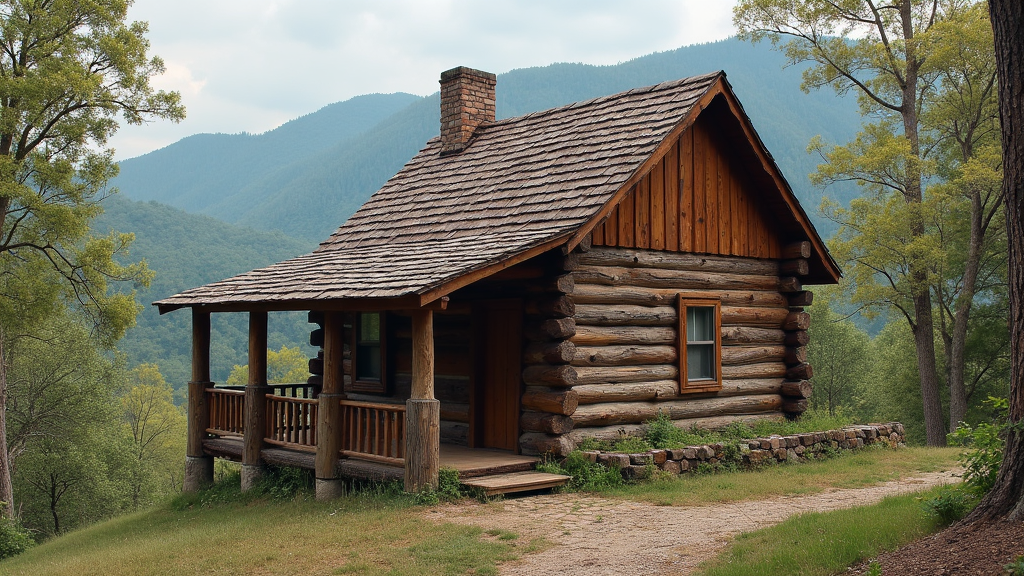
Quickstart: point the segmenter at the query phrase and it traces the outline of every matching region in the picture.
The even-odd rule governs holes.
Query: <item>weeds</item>
[[[1004,569],[1006,572],[1007,576],[1024,576],[1024,555],[1018,555],[1011,563],[1004,565]]]
[[[943,487],[933,496],[923,500],[924,508],[935,516],[943,525],[950,525],[966,516],[978,503],[980,499],[978,494],[969,487],[961,486]]]
[[[609,468],[597,463],[590,462],[581,452],[573,451],[562,462],[548,461],[539,464],[537,469],[541,471],[572,476],[571,480],[566,484],[565,489],[571,491],[594,491],[624,485],[621,471],[617,468]]]
[[[992,423],[981,423],[974,427],[961,423],[957,430],[948,437],[951,444],[971,448],[961,453],[959,460],[964,469],[964,482],[980,495],[985,494],[994,486],[1003,457],[1005,429],[1008,424],[1008,399],[990,397],[985,402],[996,413]]]

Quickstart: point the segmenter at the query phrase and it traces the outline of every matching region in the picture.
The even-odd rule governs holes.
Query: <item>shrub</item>
[[[924,508],[937,517],[943,525],[949,525],[961,519],[979,503],[979,496],[971,489],[960,486],[942,487],[936,496],[923,500]]]
[[[15,521],[0,519],[0,560],[17,555],[25,551],[35,543],[29,532],[17,523]]]
[[[1008,576],[1024,576],[1024,555],[1019,555],[1010,563],[1005,565],[1004,568]]]
[[[964,482],[979,494],[985,494],[993,487],[1002,461],[1005,442],[1004,432],[1008,424],[1008,403],[1006,399],[990,397],[985,403],[991,406],[995,412],[994,422],[982,423],[972,427],[962,422],[955,432],[949,435],[950,443],[971,448],[960,455],[959,462],[964,468]]]
[[[600,489],[622,485],[624,481],[620,470],[616,468],[611,468],[589,461],[580,451],[572,451],[562,462],[552,461],[545,461],[536,468],[540,471],[566,475],[573,477],[566,485],[565,489],[571,491],[595,491]]]
[[[420,492],[416,495],[416,503],[424,505],[435,505],[441,502],[451,502],[459,500],[467,495],[459,479],[459,475],[457,470],[450,468],[442,468],[439,470],[438,485],[436,490],[427,489]]]

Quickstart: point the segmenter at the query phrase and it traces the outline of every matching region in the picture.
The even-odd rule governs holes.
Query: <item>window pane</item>
[[[381,378],[381,350],[379,345],[375,346],[361,345],[357,347],[357,360],[356,364],[357,370],[357,379],[364,380],[374,380],[379,381]]]
[[[714,362],[714,354],[715,346],[712,344],[689,344],[687,347],[687,380],[715,379]]]
[[[360,313],[360,327],[359,342],[380,342],[380,313]]]
[[[715,328],[714,311],[714,307],[687,307],[687,342],[708,342],[715,341],[714,328]]]

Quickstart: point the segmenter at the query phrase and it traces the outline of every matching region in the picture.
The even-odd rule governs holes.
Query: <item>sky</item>
[[[148,21],[151,53],[163,58],[167,72],[151,81],[157,89],[180,91],[188,116],[179,124],[158,120],[139,126],[123,126],[111,141],[119,160],[144,154],[198,132],[263,133],[289,120],[361,94],[403,92],[424,96],[437,91],[440,71],[461,65],[496,73],[559,62],[614,64],[651,53],[726,38],[734,33],[730,15],[735,0],[475,0],[137,0],[129,11],[129,20]]]

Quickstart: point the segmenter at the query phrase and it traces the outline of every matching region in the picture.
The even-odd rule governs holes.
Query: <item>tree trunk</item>
[[[5,336],[4,332],[0,328],[0,517],[10,519],[14,517],[14,504],[10,462],[6,434],[6,411],[7,389],[6,357],[4,352]]]
[[[979,192],[975,191],[971,196],[971,227],[968,253],[965,265],[962,290],[954,305],[954,313],[947,360],[948,378],[947,385],[950,393],[949,408],[949,430],[953,432],[966,417],[968,399],[965,384],[965,351],[971,310],[975,294],[985,232],[982,222],[984,209]]]
[[[936,368],[934,342],[934,325],[931,306],[931,299],[926,287],[926,293],[915,295],[914,302],[917,321],[913,328],[926,432],[926,442],[928,446],[946,446],[946,437],[945,422],[939,393],[940,381]]]
[[[1019,41],[1024,35],[1024,4],[1017,0],[990,0],[989,5],[993,28],[998,77],[1004,174],[1003,189],[1005,196],[1008,246],[1009,314],[1011,366],[1009,421],[1016,425],[1024,418],[1024,194],[1024,45]],[[1014,425],[1008,432],[1002,465],[994,487],[968,517],[967,521],[1005,517],[1018,521],[1024,519],[1024,431]]]

